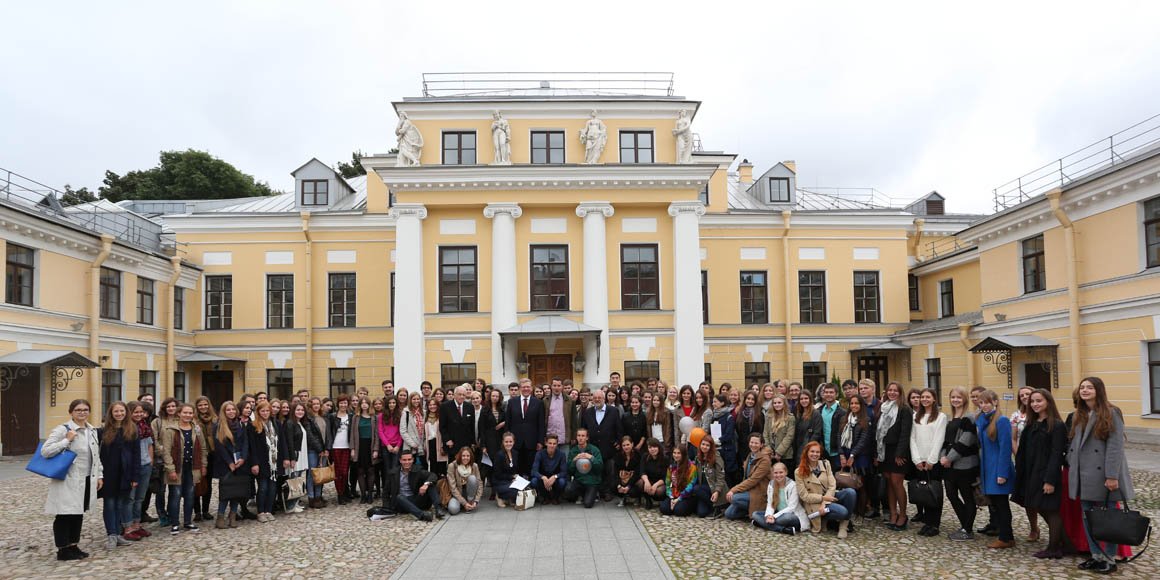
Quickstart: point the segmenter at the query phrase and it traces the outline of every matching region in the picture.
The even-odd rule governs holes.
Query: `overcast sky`
[[[53,186],[98,187],[106,169],[120,173],[155,166],[160,149],[205,149],[280,190],[293,186],[289,172],[312,156],[331,164],[348,158],[353,149],[382,153],[394,146],[392,100],[421,94],[421,73],[451,71],[674,71],[677,93],[704,102],[693,126],[707,149],[729,151],[751,160],[759,171],[780,160],[796,159],[800,186],[872,187],[897,198],[912,198],[936,188],[948,198],[948,211],[989,211],[992,187],[1160,112],[1160,2],[974,2],[970,3],[824,2],[466,2],[274,1],[108,2],[4,2],[0,9],[0,166]]]

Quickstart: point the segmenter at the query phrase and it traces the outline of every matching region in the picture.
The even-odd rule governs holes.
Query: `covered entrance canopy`
[[[505,352],[505,344],[508,339],[535,338],[581,338],[590,337],[596,339],[597,367],[601,364],[599,358],[601,338],[601,329],[568,319],[559,315],[546,315],[534,318],[524,323],[499,331],[501,346],[501,353]],[[501,360],[506,366],[506,361]]]
[[[1058,342],[1033,335],[997,335],[985,338],[977,344],[970,348],[970,352],[983,354],[984,361],[995,366],[998,372],[1006,375],[1008,389],[1013,387],[1012,355],[1016,352],[1026,353],[1033,362],[1038,362],[1046,368],[1050,367],[1052,388],[1058,388]]]
[[[876,393],[879,397],[889,380],[888,368],[890,359],[897,355],[903,357],[899,364],[907,370],[908,375],[907,380],[912,380],[910,373],[910,347],[889,340],[884,342],[848,350],[851,357],[851,367],[854,371],[858,379],[869,378],[875,380]]]
[[[245,360],[217,354],[200,351],[194,351],[185,355],[176,358],[176,362],[188,363],[211,362],[245,362]]]
[[[0,392],[7,391],[18,378],[28,375],[30,368],[50,367],[51,376],[50,405],[56,406],[57,393],[66,389],[72,380],[80,377],[85,369],[99,367],[97,363],[74,351],[62,350],[46,350],[24,349],[0,356]]]

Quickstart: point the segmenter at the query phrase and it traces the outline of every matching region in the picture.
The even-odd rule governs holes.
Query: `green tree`
[[[61,197],[60,202],[63,206],[69,206],[93,202],[98,200],[97,196],[89,191],[86,186],[75,190],[70,185],[66,184],[64,188],[63,196]]]
[[[338,162],[336,171],[338,171],[343,178],[351,178],[366,174],[366,170],[361,164],[361,158],[365,155],[361,150],[357,150],[351,153],[351,163],[342,162]]]
[[[229,163],[211,155],[207,152],[190,149],[185,151],[161,151],[158,166],[144,170],[134,170],[122,175],[107,170],[99,191],[100,196],[114,202],[126,199],[222,199],[271,195],[275,193],[265,182],[258,182]]]

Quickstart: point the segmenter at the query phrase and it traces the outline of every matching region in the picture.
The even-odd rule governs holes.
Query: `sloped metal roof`
[[[95,368],[99,364],[71,350],[45,350],[23,349],[0,356],[0,365],[9,366],[15,366],[30,365],[34,366],[43,365],[76,367]]]

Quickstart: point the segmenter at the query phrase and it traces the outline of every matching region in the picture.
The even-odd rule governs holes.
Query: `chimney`
[[[786,160],[781,163],[786,167],[792,172],[796,174],[796,161],[792,160]]]
[[[747,188],[753,183],[753,166],[747,159],[743,159],[738,168],[741,187]]]

